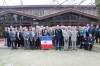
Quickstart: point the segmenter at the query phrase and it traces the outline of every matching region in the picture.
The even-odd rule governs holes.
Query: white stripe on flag
[[[47,41],[42,40],[41,43],[42,44],[52,44],[52,41],[48,40],[50,41],[46,40]]]

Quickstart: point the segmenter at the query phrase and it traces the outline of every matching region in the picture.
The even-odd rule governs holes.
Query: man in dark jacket
[[[62,31],[59,27],[59,25],[57,25],[57,29],[55,31],[55,38],[56,42],[55,45],[56,43],[55,47],[56,51],[57,49],[61,50],[61,41]]]
[[[92,38],[92,34],[89,34],[88,41],[89,46],[89,50],[90,52],[94,44],[95,39],[94,38],[93,36]]]
[[[17,49],[16,46],[16,32],[15,32],[13,27],[11,32],[10,30],[9,36],[10,34],[10,39],[12,47],[12,51],[13,49]],[[14,48],[14,46],[15,46],[15,47]]]

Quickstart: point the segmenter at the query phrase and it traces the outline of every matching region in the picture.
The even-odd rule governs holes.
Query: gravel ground
[[[100,52],[87,51],[80,49],[79,48],[76,52],[76,50],[72,50],[71,52],[71,50],[67,51],[61,50],[62,51],[52,49],[50,50],[24,50],[20,48],[17,50],[13,50],[10,48],[5,47],[2,45],[4,47],[0,47],[0,66],[100,66]]]
[[[15,50],[11,50],[11,48],[3,48],[1,49],[0,50],[0,66],[74,66],[72,65],[77,66],[100,66],[100,53],[96,52],[92,52],[91,50],[91,52],[83,50],[78,49],[76,52],[76,50],[70,51],[72,50],[66,51],[60,50],[62,51],[51,49],[53,50],[25,50],[21,49]]]

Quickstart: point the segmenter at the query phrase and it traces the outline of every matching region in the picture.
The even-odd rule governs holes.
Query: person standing
[[[43,35],[41,36],[50,36],[50,34],[47,29],[45,29]]]
[[[55,31],[55,38],[56,42],[55,45],[56,43],[55,47],[56,51],[57,49],[61,50],[61,42],[62,30],[61,30],[59,25],[57,25],[57,29]]]
[[[98,24],[94,30],[95,40],[96,38],[96,43],[98,43],[99,33],[99,26]]]
[[[7,46],[7,29],[6,26],[4,32],[3,30],[4,42],[4,46]]]
[[[10,35],[10,28],[8,28],[7,33],[7,43],[8,47],[11,47]]]
[[[35,30],[36,37],[35,35],[36,41],[36,48],[41,50],[40,38],[42,34],[42,29],[41,31],[39,26],[36,26],[36,32]]]
[[[63,29],[63,31],[64,43],[64,51],[68,50],[66,51],[68,51],[69,38],[70,33],[67,27],[66,26],[64,31]]]
[[[77,32],[75,28],[73,28],[73,30],[71,32],[71,36],[72,46],[72,50],[75,49],[76,51],[76,46],[77,36]]]
[[[30,49],[29,38],[29,33],[27,28],[26,27],[23,33],[24,43],[24,50],[28,49],[26,48]]]
[[[10,35],[11,46],[12,44],[12,51],[13,49],[17,49],[16,46],[16,31],[15,33],[14,28],[12,28],[12,32],[11,30],[9,35]],[[14,48],[14,46],[15,46],[15,47]]]
[[[35,29],[33,27],[32,30],[29,34],[30,43],[32,46],[32,50],[35,50],[36,46],[35,39],[36,41],[35,36]]]
[[[80,34],[80,45],[82,43],[84,35],[86,34],[86,32],[84,28],[85,27],[81,27]]]
[[[24,46],[24,41],[23,34],[23,30],[21,28],[19,34],[19,39],[21,46],[22,49]]]
[[[88,25],[90,24],[87,24],[86,35],[88,38],[90,33],[91,35],[92,33],[92,28]]]

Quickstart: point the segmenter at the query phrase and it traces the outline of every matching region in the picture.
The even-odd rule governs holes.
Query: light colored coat
[[[42,31],[40,30],[36,30],[35,33],[35,37],[34,35],[35,40],[41,37],[42,33]],[[38,35],[38,33],[39,33],[39,34]]]
[[[76,41],[77,39],[77,31],[71,31],[71,39],[72,41]]]
[[[64,38],[68,38],[69,39],[70,34],[69,30],[63,30],[63,36]]]

